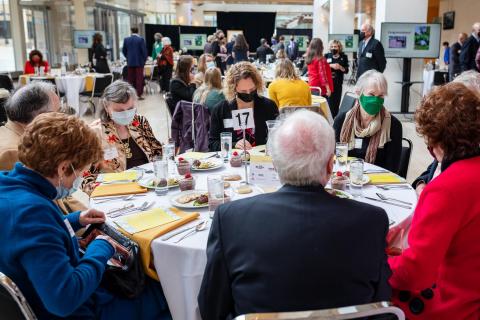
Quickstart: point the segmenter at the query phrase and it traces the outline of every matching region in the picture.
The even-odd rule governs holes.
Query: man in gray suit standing
[[[373,36],[374,36],[374,28],[368,23],[364,23],[361,28],[360,36],[359,39],[361,40],[359,44],[358,55],[357,59],[358,63],[358,67],[356,75],[357,79],[364,73],[369,70],[374,69],[378,71],[383,73],[386,67],[386,62],[384,50],[383,46],[380,41],[376,40]]]

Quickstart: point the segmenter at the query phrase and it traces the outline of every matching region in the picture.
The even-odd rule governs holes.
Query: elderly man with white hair
[[[476,64],[475,60],[477,52],[480,46],[480,22],[475,22],[472,27],[472,32],[470,36],[463,44],[461,49],[460,58],[461,71],[473,70],[480,71],[480,70],[477,70]]]
[[[374,38],[375,29],[368,23],[364,23],[361,27],[361,30],[359,40],[360,40],[357,59],[358,59],[357,80],[364,73],[369,70],[373,69],[382,72],[386,69],[386,62],[384,50],[383,46],[380,41]]]
[[[385,252],[385,237],[388,230],[388,217],[383,209],[359,202],[334,196],[324,189],[332,173],[335,144],[333,130],[321,115],[308,111],[302,110],[295,112],[270,134],[268,143],[273,162],[283,185],[278,191],[228,203],[221,206],[215,212],[207,246],[207,264],[198,299],[200,312],[203,319],[225,319],[246,313],[298,311],[339,307],[389,300],[391,293],[387,281],[390,275]]]
[[[399,168],[399,162],[402,146],[402,126],[399,120],[389,113],[387,109],[384,105],[384,98],[388,92],[388,85],[385,76],[379,72],[374,70],[370,70],[363,74],[358,80],[356,86],[356,92],[359,97],[355,105],[350,111],[338,115],[334,121],[334,126],[337,142],[348,143],[349,147],[349,156],[355,157],[363,159],[367,162],[380,166],[393,172],[397,172]]]

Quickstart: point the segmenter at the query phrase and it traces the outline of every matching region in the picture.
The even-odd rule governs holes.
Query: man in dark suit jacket
[[[122,51],[127,60],[128,74],[128,82],[136,89],[139,99],[143,99],[142,95],[144,86],[144,66],[148,56],[145,40],[138,34],[138,27],[132,27],[131,29],[132,35],[124,39]]]
[[[387,280],[390,274],[385,252],[388,227],[388,217],[383,209],[367,204],[334,196],[324,189],[333,169],[333,156],[335,147],[333,130],[322,116],[310,111],[302,110],[294,113],[269,136],[268,147],[281,180],[285,184],[279,191],[225,204],[219,207],[215,212],[207,246],[207,264],[198,299],[202,319],[217,320],[248,313],[297,311],[340,307],[389,300],[391,293]]]
[[[453,81],[456,76],[461,73],[460,57],[462,45],[464,44],[468,37],[469,36],[465,33],[460,33],[458,37],[458,41],[451,46],[450,51],[450,62],[448,66],[449,73],[449,77],[450,81]]]
[[[472,27],[472,33],[465,43],[462,46],[460,57],[461,71],[474,70],[479,71],[476,66],[475,57],[480,45],[480,22],[476,22]]]
[[[260,41],[261,45],[256,49],[257,59],[258,59],[260,63],[266,63],[267,57],[268,54],[273,55],[274,53],[272,49],[269,46],[266,39],[264,38],[263,37]]]
[[[358,60],[357,79],[365,72],[369,70],[374,69],[378,71],[383,73],[386,67],[386,62],[384,50],[383,46],[380,41],[373,38],[374,34],[374,29],[370,24],[366,23],[362,25],[360,35],[360,40],[358,52]]]
[[[293,36],[289,39],[291,40],[286,44],[286,54],[287,56],[292,62],[295,61],[298,56],[299,49],[298,44],[298,43],[294,41],[294,37]]]

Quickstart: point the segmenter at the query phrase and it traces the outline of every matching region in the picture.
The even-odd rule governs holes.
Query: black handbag
[[[145,286],[145,274],[142,265],[139,248],[138,244],[125,236],[113,227],[104,223],[102,224],[92,224],[86,230],[79,241],[80,249],[81,253],[85,251],[89,244],[99,235],[107,235],[116,242],[115,254],[108,262],[102,280],[101,285],[115,295],[122,298],[133,298],[138,296],[143,290]]]

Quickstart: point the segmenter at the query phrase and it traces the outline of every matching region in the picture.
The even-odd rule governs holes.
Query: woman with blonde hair
[[[343,51],[343,47],[342,43],[338,40],[331,40],[329,44],[330,49],[329,53],[325,54],[325,58],[330,67],[332,75],[333,83],[333,91],[329,99],[329,105],[331,112],[332,116],[335,118],[338,113],[341,100],[342,96],[342,90],[344,78],[344,75],[349,72],[349,64],[347,55]]]
[[[195,74],[194,81],[197,85],[197,87],[201,85],[203,82],[205,77],[205,73],[208,68],[215,67],[215,63],[214,58],[211,54],[203,54],[199,57],[198,62],[197,69],[197,73]]]
[[[209,143],[209,148],[212,152],[220,150],[220,134],[223,132],[231,132],[233,145],[237,148],[243,149],[244,144],[247,149],[251,149],[253,146],[265,144],[267,139],[267,130],[266,121],[275,119],[279,114],[278,109],[273,101],[262,96],[264,88],[263,79],[253,64],[244,61],[233,65],[227,72],[225,83],[225,93],[227,100],[216,105],[212,110]],[[243,140],[242,130],[233,130],[232,110],[237,110],[239,109],[252,109],[255,127],[251,129],[246,129],[246,141]]]
[[[193,102],[198,103],[204,105],[212,112],[214,106],[220,102],[225,100],[225,97],[222,91],[222,83],[221,74],[219,69],[215,67],[211,67],[206,70],[205,75],[205,80],[201,86],[194,92]]]
[[[293,63],[287,59],[283,59],[278,61],[275,68],[275,79],[268,88],[269,98],[275,102],[279,109],[288,106],[311,106],[312,102],[311,93],[309,86],[305,81],[301,80],[297,74]]]
[[[275,58],[278,60],[285,59],[287,59],[287,57],[286,53],[284,49],[280,49],[278,50],[277,50]]]

